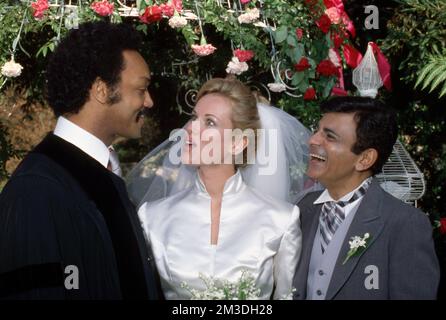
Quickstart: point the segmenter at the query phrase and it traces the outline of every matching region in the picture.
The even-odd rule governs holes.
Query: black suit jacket
[[[417,209],[395,198],[383,190],[375,179],[369,188],[363,199],[349,228],[335,266],[325,299],[435,299],[438,287],[440,272],[432,237],[432,226],[424,213]],[[295,299],[306,299],[307,280],[311,255],[315,234],[318,229],[318,221],[322,205],[314,205],[313,202],[320,196],[321,192],[308,193],[298,204],[301,214],[301,223],[303,239],[301,258],[294,279]],[[368,232],[371,237],[370,243],[362,254],[353,257],[343,264],[349,250],[349,240],[354,236],[362,236]],[[378,282],[378,288],[369,289],[365,284],[372,271]]]
[[[135,210],[127,195],[123,180],[106,169],[101,164],[73,145],[50,133],[21,163],[0,195],[0,295],[7,298],[58,299],[157,299],[156,273],[153,266],[151,254],[148,248]],[[75,266],[79,273],[79,289],[67,289],[66,283],[73,272],[65,273],[67,266]]]

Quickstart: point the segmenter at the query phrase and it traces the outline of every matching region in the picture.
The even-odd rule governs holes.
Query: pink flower
[[[325,10],[325,13],[329,18],[333,24],[339,24],[341,21],[341,13],[336,7],[332,7],[330,8]]]
[[[329,51],[328,56],[331,62],[337,67],[341,67],[341,63],[340,56],[337,51],[332,48],[330,48]]]
[[[254,52],[251,50],[243,50],[237,49],[235,50],[234,51],[234,56],[237,57],[240,62],[245,62],[251,60],[254,56]]]
[[[172,3],[173,7],[177,10],[175,11],[181,12],[183,10],[182,5],[182,0],[172,0]]]
[[[191,46],[191,47],[195,54],[199,56],[206,56],[212,54],[216,49],[213,45],[209,44],[199,45],[195,45],[195,44]]]
[[[49,7],[48,0],[38,0],[35,2],[31,3],[31,6],[33,9],[34,10],[33,15],[34,18],[39,19],[43,18],[43,16],[45,12]]]
[[[161,4],[160,7],[163,15],[169,17],[169,18],[173,16],[174,14],[175,9],[174,8],[171,4]]]
[[[250,2],[250,0],[240,0],[241,4],[246,4]]]
[[[140,17],[140,19],[142,22],[147,24],[159,21],[163,18],[162,14],[163,14],[161,7],[157,5],[153,5],[153,6],[147,6],[144,12]]]
[[[111,3],[106,0],[102,0],[102,1],[95,2],[90,5],[91,9],[96,13],[101,16],[109,16],[113,14],[114,8],[114,3]]]
[[[302,39],[303,35],[303,29],[301,28],[296,28],[296,36],[299,41]]]
[[[313,87],[309,87],[305,92],[303,97],[305,101],[306,99],[307,101],[311,100],[314,100],[316,96],[316,92],[314,88]]]
[[[226,71],[229,74],[234,74],[239,75],[244,72],[248,70],[248,64],[245,62],[241,62],[237,57],[233,57],[231,61],[229,62],[227,66]]]

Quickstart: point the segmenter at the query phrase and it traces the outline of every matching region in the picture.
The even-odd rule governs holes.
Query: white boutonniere
[[[348,252],[346,257],[343,263],[343,265],[352,257],[360,254],[365,251],[365,250],[368,246],[370,243],[371,237],[369,233],[365,233],[363,237],[357,236],[352,237],[350,242],[349,240],[350,249]]]

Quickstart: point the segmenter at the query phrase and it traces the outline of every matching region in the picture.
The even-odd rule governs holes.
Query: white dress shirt
[[[326,202],[332,201],[337,203],[338,202],[343,201],[341,202],[346,202],[350,200],[353,196],[355,192],[371,179],[372,178],[367,178],[356,188],[342,197],[338,200],[334,200],[330,195],[327,189],[325,189],[322,193],[314,202],[314,204],[322,204]],[[364,197],[360,197],[360,198],[352,202],[347,204],[345,207],[341,208],[344,212],[344,217],[347,217],[349,213],[350,213],[359,206],[363,198]]]
[[[210,245],[211,221],[211,199],[198,174],[192,187],[161,200],[150,203],[144,203],[140,208],[138,213],[153,250],[164,293],[167,299],[191,299],[191,292],[182,287],[181,283],[185,282],[191,289],[206,290],[206,284],[199,276],[200,272],[205,276],[237,282],[245,269],[254,277],[256,288],[260,290],[260,299],[270,299],[274,288],[274,298],[284,298],[292,293],[292,281],[301,250],[301,235],[298,207],[266,196],[246,185],[239,171],[225,183],[221,207],[218,244]]]
[[[59,137],[72,144],[93,158],[106,168],[107,168],[110,158],[110,152],[107,146],[99,139],[84,129],[75,124],[62,116],[60,116],[57,121],[56,126],[54,130],[54,134]]]

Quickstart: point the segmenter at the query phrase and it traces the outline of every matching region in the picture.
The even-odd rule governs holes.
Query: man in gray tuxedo
[[[327,187],[324,191],[309,193],[298,204],[301,211],[301,224],[303,235],[302,253],[294,279],[294,299],[435,299],[440,276],[439,265],[434,249],[431,225],[426,215],[414,207],[395,198],[383,190],[373,176],[381,171],[383,164],[387,161],[397,137],[397,126],[394,113],[377,100],[363,97],[334,97],[321,105],[322,117],[317,130],[309,140],[310,160],[307,174]]]

